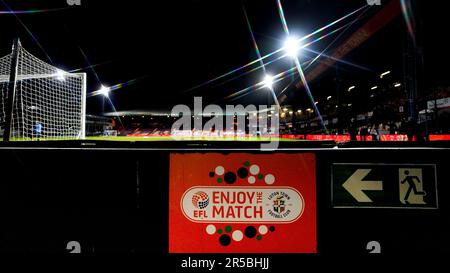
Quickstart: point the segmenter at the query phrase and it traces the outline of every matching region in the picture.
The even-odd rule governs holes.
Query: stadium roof
[[[163,110],[158,111],[158,110],[153,111],[143,110],[132,110],[128,111],[120,111],[104,113],[103,115],[106,116],[110,117],[121,116],[165,116],[170,115],[170,110],[165,111]]]
[[[111,117],[122,116],[163,116],[172,115],[172,109],[168,110],[161,109],[159,110],[130,110],[122,111],[108,112],[103,114],[103,116]],[[244,109],[236,108],[234,111],[230,110],[225,110],[225,115],[236,115],[234,114],[243,115],[250,113],[250,114],[259,112],[260,113],[269,111],[272,109],[265,109],[258,111],[247,111]],[[214,115],[219,116],[223,114],[224,113],[215,113],[211,111],[209,112],[203,112],[202,116],[203,115],[207,115],[210,116]]]

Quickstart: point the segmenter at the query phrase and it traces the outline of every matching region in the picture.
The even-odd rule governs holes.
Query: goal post
[[[20,41],[17,37],[13,43],[12,52],[9,57],[3,58],[5,63],[2,67],[6,73],[9,63],[9,76],[7,84],[5,84],[5,97],[2,93],[2,106],[6,109],[3,109],[4,116],[2,121],[4,125],[3,134],[3,141],[9,141],[11,134],[11,129],[13,122],[13,112],[12,110],[15,104],[17,75],[18,71],[18,65],[19,51]],[[5,74],[5,79],[7,78]]]
[[[85,139],[86,135],[86,106],[87,90],[87,86],[86,73],[78,73],[82,78],[82,84],[81,103],[81,121],[80,135],[80,139]]]
[[[12,53],[0,59],[0,89],[1,95],[0,108],[0,134],[3,133],[3,141],[24,140],[50,140],[85,139],[86,94],[86,73],[71,73],[57,68],[35,57],[21,46],[20,41],[15,40]]]

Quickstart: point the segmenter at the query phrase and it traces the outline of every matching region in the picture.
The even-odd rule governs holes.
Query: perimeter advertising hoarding
[[[296,154],[274,154],[260,155],[243,153],[223,155],[218,153],[198,154],[174,154],[170,155],[169,222],[169,253],[317,253],[316,226],[316,168],[315,155],[310,153]]]

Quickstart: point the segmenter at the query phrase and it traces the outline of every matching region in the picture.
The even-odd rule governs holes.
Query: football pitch
[[[36,139],[38,138],[12,138],[10,142],[37,142],[56,141],[72,141],[76,140],[83,141],[112,141],[135,142],[142,142],[175,141],[224,141],[253,142],[267,142],[274,141],[287,142],[291,142],[308,141],[306,140],[296,139],[292,139],[276,137],[268,138],[270,137],[183,137],[161,136],[89,136],[82,140],[78,139],[65,138],[51,137],[42,138]],[[0,144],[4,140],[0,138]]]
[[[292,142],[299,141],[304,141],[304,140],[281,138],[277,137],[273,138],[265,137],[183,137],[161,136],[147,136],[149,137],[143,136],[91,136],[86,138],[86,140],[105,141],[126,141],[130,142],[143,141],[246,141],[259,142],[264,141],[262,142],[269,141],[288,141]]]

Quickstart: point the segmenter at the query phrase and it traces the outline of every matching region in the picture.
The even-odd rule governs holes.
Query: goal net
[[[39,59],[28,52],[19,43],[17,50],[17,67],[15,96],[13,108],[8,110],[8,97],[11,91],[8,87],[10,80],[11,66],[13,53],[0,58],[0,135],[3,135],[7,122],[7,112],[12,110],[12,121],[10,129],[10,140],[22,140],[81,139],[85,137],[85,118],[86,78],[84,73],[70,73],[59,69]]]

